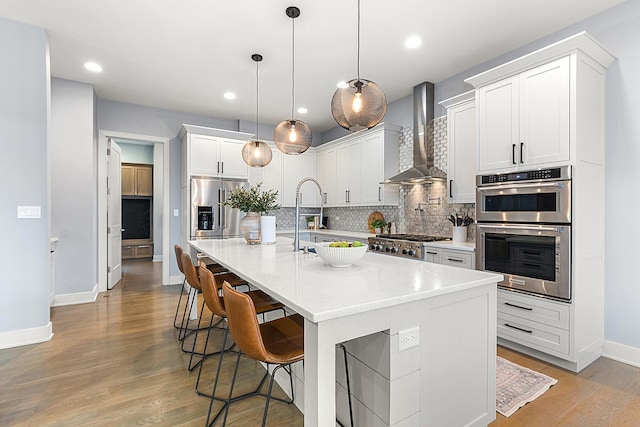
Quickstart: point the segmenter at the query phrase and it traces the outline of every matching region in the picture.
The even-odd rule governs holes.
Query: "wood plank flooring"
[[[180,286],[161,286],[161,264],[134,260],[124,262],[124,279],[114,290],[99,295],[96,303],[52,308],[54,338],[49,342],[0,351],[0,426],[203,426],[210,401],[194,392],[197,371],[188,373],[188,356],[180,351],[172,324]],[[547,426],[640,426],[640,369],[602,358],[577,375],[500,347],[497,352],[505,358],[558,379],[558,383],[542,396],[507,419],[499,414],[492,427]],[[257,426],[261,419],[264,399],[257,397],[236,403],[231,407],[229,425],[234,427]],[[295,406],[274,402],[269,409],[268,426],[303,426],[303,417]],[[258,383],[264,370],[254,361],[243,360],[238,387],[239,392],[248,391]],[[217,356],[206,359],[201,389],[210,390],[217,365]],[[232,357],[227,357],[223,366],[222,392],[227,391],[232,370]],[[219,348],[221,334],[217,334],[208,351]]]

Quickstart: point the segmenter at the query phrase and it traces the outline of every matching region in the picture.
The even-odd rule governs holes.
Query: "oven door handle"
[[[478,187],[479,192],[485,191],[496,190],[514,189],[529,188],[552,187],[556,187],[560,188],[564,187],[564,182],[550,182],[544,183],[525,183],[514,185],[502,185],[486,186]]]
[[[485,225],[481,224],[477,224],[477,229],[483,229],[488,228],[495,229],[498,231],[513,230],[511,229],[518,230],[548,231],[559,232],[563,231],[564,227],[561,226],[557,227],[550,227],[535,225],[534,226],[528,225],[521,225],[511,224],[505,227],[501,227],[497,224],[487,224]]]

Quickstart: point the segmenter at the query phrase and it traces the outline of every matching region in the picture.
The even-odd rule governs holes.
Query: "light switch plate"
[[[173,211],[173,215],[174,217],[178,217],[179,215],[179,211],[178,209],[174,209]]]
[[[41,218],[41,206],[17,206],[17,218],[26,219],[34,219]]]

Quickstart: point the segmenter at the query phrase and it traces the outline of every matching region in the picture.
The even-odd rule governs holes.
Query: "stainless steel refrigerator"
[[[191,225],[190,236],[191,240],[198,239],[238,237],[242,237],[239,227],[239,221],[244,214],[237,209],[219,205],[231,191],[239,187],[248,187],[248,182],[244,180],[237,180],[222,178],[192,177],[190,184],[191,206]]]

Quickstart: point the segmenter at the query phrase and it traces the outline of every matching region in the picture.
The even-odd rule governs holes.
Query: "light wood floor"
[[[195,394],[194,389],[197,372],[187,373],[188,356],[179,350],[172,322],[180,286],[162,287],[161,282],[161,263],[129,261],[124,264],[124,281],[113,290],[99,296],[96,303],[53,308],[51,316],[55,335],[50,342],[0,351],[0,426],[200,426],[204,426],[209,400]],[[543,395],[508,418],[498,415],[492,426],[640,426],[640,369],[602,358],[577,375],[500,347],[497,353],[510,360],[558,379],[558,383]],[[252,398],[231,406],[229,426],[259,426],[264,402],[263,398]],[[292,405],[272,403],[269,413],[269,426],[303,426],[302,414]],[[242,376],[237,386],[239,391],[248,391],[260,380],[263,370],[255,363],[246,359],[241,367]],[[214,356],[205,363],[203,389],[210,390],[217,360]],[[221,386],[226,390],[232,363],[224,363],[226,376]],[[215,341],[210,348],[218,348]]]

